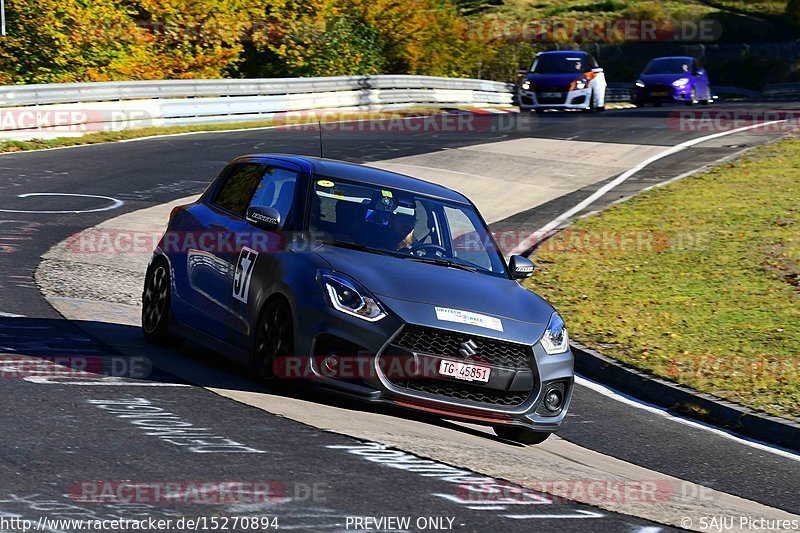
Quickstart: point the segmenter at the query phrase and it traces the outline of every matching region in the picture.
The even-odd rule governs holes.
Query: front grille
[[[485,363],[495,366],[519,370],[531,370],[532,351],[530,347],[524,345],[456,332],[416,326],[407,326],[393,342],[393,345],[418,353],[440,356],[462,360],[468,360],[460,352],[461,344],[471,340],[477,345],[477,355],[469,360],[477,363]]]
[[[481,364],[521,371],[532,372],[533,351],[529,346],[451,331],[418,326],[408,326],[392,341],[392,348],[433,356],[455,359],[475,364]],[[448,378],[398,378],[386,377],[394,386],[412,392],[428,394],[446,400],[464,401],[485,406],[515,407],[524,404],[532,394],[534,390],[508,390],[458,381]],[[476,355],[468,358],[461,354],[462,344],[469,341],[474,343]],[[538,385],[534,385],[533,389],[538,389]],[[534,384],[536,375],[534,371]]]
[[[520,391],[505,391],[485,388],[467,384],[433,379],[413,379],[409,380],[391,380],[397,386],[414,391],[426,393],[451,399],[464,400],[482,404],[495,405],[510,407],[522,405],[530,396],[532,392]]]
[[[569,90],[569,86],[543,85],[536,85],[536,95],[538,103],[543,104],[563,104],[566,102],[567,94]],[[562,96],[558,98],[548,98],[542,97],[543,93],[555,93],[557,92],[562,94]]]
[[[650,94],[657,92],[664,92],[671,95],[673,87],[668,85],[653,85],[647,87],[646,91]]]

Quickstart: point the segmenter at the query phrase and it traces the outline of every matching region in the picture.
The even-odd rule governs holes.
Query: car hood
[[[556,85],[562,85],[566,86],[571,84],[574,81],[582,77],[584,73],[577,73],[555,74],[545,74],[533,73],[528,75],[527,79],[533,83],[537,84]]]
[[[671,85],[675,81],[683,77],[691,79],[691,76],[687,73],[682,74],[659,74],[641,75],[640,79],[647,84],[660,84]]]
[[[532,324],[546,325],[554,311],[553,307],[541,297],[523,288],[514,280],[387,256],[324,245],[314,251],[333,268],[353,278],[378,297],[384,296],[391,299],[489,315]]]

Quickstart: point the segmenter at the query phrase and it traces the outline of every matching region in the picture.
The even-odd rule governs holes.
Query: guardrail
[[[417,106],[511,106],[516,89],[513,84],[474,79],[462,79],[401,75],[343,77],[233,80],[178,80],[8,86],[0,86],[0,138],[15,139],[82,135],[91,131],[113,131],[148,126],[162,126],[244,121],[264,119],[279,113],[328,109],[351,110],[375,110]]]
[[[763,93],[765,97],[774,98],[795,97],[800,96],[800,83],[781,83],[779,84],[769,84],[765,86]]]

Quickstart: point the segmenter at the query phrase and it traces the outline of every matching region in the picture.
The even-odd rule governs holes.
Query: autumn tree
[[[151,49],[149,36],[138,28],[124,10],[113,0],[6,0],[8,36],[0,40],[0,83],[31,83],[111,80],[141,77],[158,77],[158,62]]]

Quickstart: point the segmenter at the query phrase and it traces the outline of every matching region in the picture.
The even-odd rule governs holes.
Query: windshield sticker
[[[393,197],[393,193],[391,191],[383,190],[382,191],[382,196],[385,198],[391,198]]]
[[[467,311],[445,308],[437,307],[435,308],[437,320],[466,324],[476,326],[503,332],[502,320],[496,318],[484,315],[473,313]]]
[[[327,188],[334,187],[335,184],[331,181],[325,180],[321,180],[316,183],[320,187]]]

